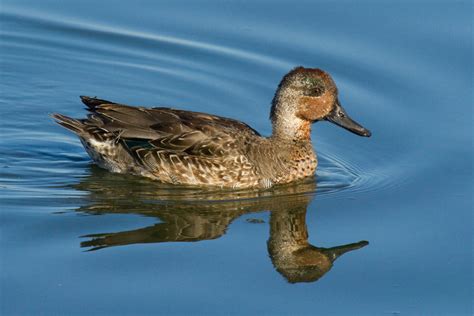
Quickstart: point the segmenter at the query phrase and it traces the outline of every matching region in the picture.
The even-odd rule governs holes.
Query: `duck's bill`
[[[336,101],[336,105],[333,111],[326,117],[326,121],[327,120],[349,131],[361,136],[369,137],[371,136],[371,132],[350,118],[340,104]]]

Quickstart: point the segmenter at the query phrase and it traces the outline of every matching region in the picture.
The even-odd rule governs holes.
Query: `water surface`
[[[114,315],[163,314],[472,315],[472,4],[467,1],[424,2],[320,1],[285,2],[137,1],[129,4],[113,2],[4,0],[1,5],[0,30],[0,185],[1,211],[0,308],[3,315],[66,314]],[[371,139],[358,137],[328,123],[316,123],[312,136],[321,161],[315,179],[262,192],[188,189],[167,186],[136,177],[111,174],[93,166],[76,137],[53,123],[48,115],[57,111],[77,118],[85,114],[77,95],[89,95],[135,105],[166,106],[213,113],[242,120],[266,136],[271,132],[268,114],[273,93],[282,76],[297,64],[329,70],[338,85],[342,103],[350,115],[373,132]]]

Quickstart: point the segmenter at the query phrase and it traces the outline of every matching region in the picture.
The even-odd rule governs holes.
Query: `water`
[[[0,40],[1,83],[0,154],[1,238],[1,315],[66,314],[98,315],[179,314],[434,315],[472,315],[472,4],[467,1],[423,2],[288,2],[136,1],[125,4],[111,1],[39,1],[3,0],[1,5]],[[349,114],[373,132],[372,139],[360,138],[327,123],[316,123],[312,136],[321,161],[316,179],[264,192],[237,192],[169,187],[135,177],[110,174],[92,165],[76,137],[53,123],[48,114],[58,112],[77,117],[85,115],[77,95],[90,95],[135,105],[164,105],[212,113],[242,120],[264,134],[270,134],[269,104],[280,78],[296,64],[328,70],[338,84],[342,102]],[[297,256],[284,251],[287,239],[313,244]],[[330,259],[344,250],[351,250],[332,264]],[[312,268],[300,263],[304,259],[313,262]]]

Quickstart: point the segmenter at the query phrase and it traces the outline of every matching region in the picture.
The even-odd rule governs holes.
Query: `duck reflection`
[[[270,237],[267,244],[270,257],[276,270],[291,283],[316,281],[331,269],[334,261],[344,253],[366,246],[369,242],[363,241],[330,248],[315,247],[309,243],[306,222],[306,209],[313,197],[316,189],[316,181],[312,179],[292,185],[277,187],[268,191],[229,191],[175,187],[156,183],[146,179],[109,173],[92,166],[90,175],[74,186],[77,190],[88,191],[90,204],[80,207],[77,211],[91,214],[132,213],[158,218],[160,222],[151,226],[128,231],[93,234],[82,236],[89,239],[81,243],[81,247],[86,247],[90,250],[96,250],[108,247],[146,243],[177,242],[191,242],[215,239],[225,234],[230,222],[244,214],[270,211]]]
[[[316,281],[331,269],[334,261],[344,253],[361,248],[367,245],[368,241],[362,241],[330,248],[322,248],[311,245],[308,241],[308,235],[306,223],[306,205],[300,205],[283,211],[273,211],[270,215],[270,237],[268,241],[268,250],[274,266],[279,273],[281,273],[290,283]]]

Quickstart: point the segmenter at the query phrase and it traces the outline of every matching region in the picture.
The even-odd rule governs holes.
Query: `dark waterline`
[[[0,6],[0,201],[1,208],[0,309],[1,315],[72,314],[86,315],[197,314],[412,315],[472,315],[472,145],[472,3],[467,1],[415,2],[286,2],[140,1],[128,4],[112,2],[6,0]],[[373,132],[371,139],[358,137],[328,123],[316,123],[312,135],[320,162],[315,179],[266,191],[228,191],[167,186],[136,177],[111,174],[92,165],[77,138],[54,124],[48,115],[57,111],[77,118],[84,115],[78,95],[92,95],[129,104],[172,107],[212,113],[244,121],[264,135],[270,134],[269,104],[280,78],[297,64],[329,70],[338,85],[341,103],[350,115]]]

